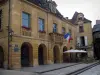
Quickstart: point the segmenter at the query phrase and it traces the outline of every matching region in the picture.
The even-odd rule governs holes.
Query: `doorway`
[[[63,62],[67,62],[68,60],[68,54],[65,54],[64,52],[67,51],[67,47],[65,46],[64,45],[63,49]]]
[[[54,63],[59,63],[60,61],[60,51],[58,46],[54,46],[53,51],[53,53]]]
[[[21,66],[24,67],[28,67],[32,65],[33,58],[33,54],[32,47],[30,43],[25,42],[25,43],[22,44],[21,49]]]
[[[4,54],[3,49],[0,45],[0,68],[3,68],[4,58]]]
[[[48,58],[47,54],[48,55],[46,46],[44,44],[40,44],[38,48],[38,64],[41,65],[47,64],[47,56]]]

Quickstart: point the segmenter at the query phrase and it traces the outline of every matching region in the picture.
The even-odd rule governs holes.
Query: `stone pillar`
[[[53,64],[53,51],[54,50],[50,49],[48,51],[48,64]]]
[[[38,65],[38,43],[34,43],[33,46],[33,65],[36,66]]]
[[[13,42],[15,43],[10,44],[12,45],[10,52],[10,64],[12,69],[22,68],[21,67],[21,58],[20,60],[21,56],[21,48],[20,50],[21,46],[19,43]]]

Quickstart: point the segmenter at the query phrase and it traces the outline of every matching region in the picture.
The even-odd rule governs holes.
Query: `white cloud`
[[[92,22],[93,26],[95,24],[95,20],[98,19],[100,19],[100,4],[99,6],[100,0],[53,0],[57,3],[58,7],[57,6],[58,9],[62,14],[63,15],[66,17],[72,18],[72,17],[75,12],[75,11],[82,12],[84,14],[87,19],[92,20],[93,24]]]

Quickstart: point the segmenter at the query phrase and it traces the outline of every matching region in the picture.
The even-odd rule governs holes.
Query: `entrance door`
[[[0,45],[0,68],[3,68],[4,58],[4,54],[3,49]]]
[[[42,45],[40,45],[38,49],[38,59],[39,65],[44,65],[44,59],[43,54],[44,56],[43,49]]]
[[[55,46],[53,49],[54,62],[55,63],[59,63],[60,61],[60,55],[58,46]]]
[[[22,67],[28,67],[30,64],[29,54],[30,48],[28,44],[29,43],[23,43],[21,49],[21,63]]]
[[[67,62],[68,58],[68,54],[63,53],[63,62]],[[63,48],[63,52],[67,51],[67,47],[66,46]]]

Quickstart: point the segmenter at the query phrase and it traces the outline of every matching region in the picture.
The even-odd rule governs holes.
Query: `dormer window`
[[[56,9],[57,5],[55,2],[56,1],[53,1],[49,0],[48,3],[49,3],[49,7],[52,13],[56,13]]]
[[[78,20],[83,20],[83,18],[81,17],[79,17]]]

